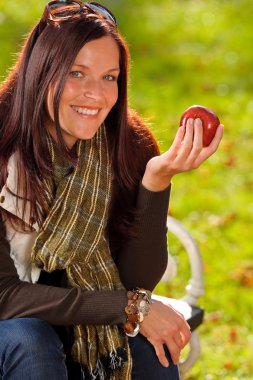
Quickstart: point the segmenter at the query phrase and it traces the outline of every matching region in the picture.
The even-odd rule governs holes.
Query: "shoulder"
[[[30,225],[30,202],[25,200],[25,199],[20,181],[20,177],[18,173],[18,157],[15,152],[8,160],[7,169],[7,179],[0,190],[0,206],[7,214],[13,218]],[[38,230],[38,225],[34,222],[32,227]]]
[[[5,194],[7,191],[14,194],[17,194],[18,183],[18,179],[17,160],[17,156],[15,153],[8,158],[7,169],[6,173],[7,172],[6,176],[7,176],[6,180],[2,185],[0,189],[1,200],[5,199]]]

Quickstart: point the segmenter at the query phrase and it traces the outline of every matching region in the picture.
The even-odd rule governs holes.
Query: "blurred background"
[[[221,146],[214,156],[196,171],[174,177],[170,211],[171,215],[180,220],[190,231],[199,245],[204,261],[206,291],[200,303],[206,310],[205,322],[200,328],[202,355],[188,375],[187,380],[253,379],[253,363],[252,358],[253,332],[251,296],[253,288],[253,223],[253,166],[252,162],[253,132],[252,122],[253,114],[253,52],[252,45],[253,27],[252,22],[253,0],[145,0],[103,0],[103,4],[109,7],[118,19],[119,29],[129,45],[132,58],[130,88],[130,103],[149,124],[163,151],[169,148],[178,127],[181,114],[190,105],[201,104],[213,109],[225,126],[225,133]],[[39,0],[13,1],[9,2],[0,0],[0,82],[4,79],[15,59],[24,37],[42,14],[46,2]],[[159,291],[167,295],[178,297],[182,294],[189,275],[185,256],[180,246],[172,238],[171,247],[179,263],[179,276],[169,286],[160,286]]]

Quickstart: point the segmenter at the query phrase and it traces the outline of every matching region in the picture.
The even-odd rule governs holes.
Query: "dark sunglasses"
[[[79,1],[61,0],[53,1],[49,2],[46,6],[45,11],[43,16],[49,20],[54,21],[59,21],[68,19],[77,15],[83,13],[91,12],[96,14],[101,15],[115,26],[117,26],[117,21],[113,14],[104,6],[98,3],[94,2],[88,2],[84,3]]]

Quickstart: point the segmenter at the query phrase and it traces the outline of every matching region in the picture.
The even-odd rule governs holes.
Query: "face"
[[[119,74],[119,49],[117,44],[112,37],[106,36],[89,42],[82,47],[77,56],[69,74],[61,98],[59,108],[59,116],[63,137],[68,147],[71,148],[78,139],[91,139],[105,119],[117,100],[118,96],[118,86],[117,81]],[[52,136],[56,139],[56,132],[53,114],[53,100],[54,92],[53,87],[49,91],[47,98],[47,107],[50,118],[46,126]]]

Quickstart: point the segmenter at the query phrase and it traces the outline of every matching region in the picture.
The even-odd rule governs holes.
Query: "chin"
[[[91,139],[96,135],[97,131],[98,130],[88,133],[80,134],[80,136],[78,136],[78,139],[83,140],[89,140]]]

